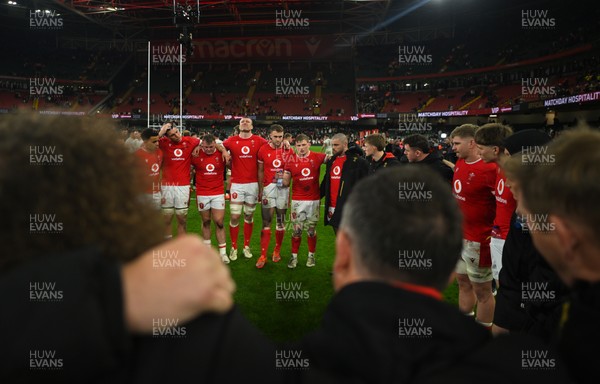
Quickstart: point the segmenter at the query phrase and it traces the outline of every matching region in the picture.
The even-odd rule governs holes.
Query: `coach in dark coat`
[[[333,156],[327,161],[325,175],[320,186],[320,191],[321,197],[325,197],[325,208],[324,221],[325,225],[331,225],[336,233],[340,223],[345,203],[354,186],[359,180],[368,175],[368,162],[361,157],[357,147],[348,148],[348,143],[344,134],[338,134],[333,136],[332,140],[333,150]],[[331,216],[327,213],[331,203],[331,181],[332,167],[335,161],[340,156],[346,156],[347,158],[342,167],[340,184],[337,194],[337,200],[335,210]],[[336,143],[338,151],[336,154]]]

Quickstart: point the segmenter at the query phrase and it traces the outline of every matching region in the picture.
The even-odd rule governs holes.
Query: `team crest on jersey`
[[[237,199],[238,198],[238,194],[235,192],[233,192],[231,196],[232,196],[233,199]]]
[[[264,205],[268,204],[268,199],[264,198],[266,199],[263,199],[263,203]]]
[[[474,172],[470,172],[468,176],[468,180],[466,181],[470,182],[472,181],[475,176],[476,176]]]
[[[204,204],[203,203],[199,203],[199,208],[202,209],[204,208]]]

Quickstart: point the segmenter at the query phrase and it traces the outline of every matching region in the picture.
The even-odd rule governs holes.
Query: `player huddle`
[[[195,183],[197,207],[202,219],[202,233],[205,243],[211,244],[211,221],[215,223],[217,240],[221,258],[225,264],[237,260],[240,223],[243,227],[243,244],[242,253],[245,258],[253,258],[250,243],[253,227],[254,210],[260,200],[262,209],[263,227],[261,231],[261,253],[256,264],[256,268],[263,268],[267,261],[267,254],[271,239],[271,224],[274,215],[276,220],[275,247],[272,254],[272,262],[281,261],[280,251],[285,232],[284,222],[289,202],[289,186],[292,185],[291,220],[293,225],[292,244],[292,256],[287,264],[290,269],[296,267],[303,228],[307,231],[309,252],[306,264],[309,268],[314,266],[317,237],[316,226],[319,219],[320,201],[320,168],[327,158],[325,154],[310,152],[310,139],[302,133],[295,138],[297,153],[292,150],[289,141],[284,140],[283,127],[274,123],[269,129],[269,140],[252,134],[253,124],[250,118],[242,118],[239,122],[239,134],[230,137],[221,144],[210,133],[199,139],[182,135],[171,122],[164,124],[158,133],[148,128],[142,133],[143,144],[136,153],[144,164],[149,181],[148,196],[163,211],[166,229],[166,237],[172,237],[172,219],[176,217],[179,234],[185,233],[190,191],[190,171],[193,166],[196,173]],[[231,171],[229,232],[231,241],[231,248],[227,254],[225,232],[223,221],[225,209],[224,178],[227,166]]]

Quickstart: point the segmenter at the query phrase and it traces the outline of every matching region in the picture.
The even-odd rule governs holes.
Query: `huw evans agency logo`
[[[309,85],[303,85],[303,79],[298,77],[286,77],[284,78],[275,78],[275,94],[281,96],[289,96],[304,97],[309,95]]]
[[[398,51],[398,61],[399,65],[428,65],[432,64],[432,55],[427,53],[425,46],[405,45],[400,45]]]
[[[29,146],[29,159],[30,165],[58,165],[62,164],[63,160],[63,155],[57,152],[56,146]]]
[[[415,114],[400,114],[398,120],[398,128],[400,131],[411,132],[427,132],[433,129],[432,123],[427,122],[425,117],[419,117]]]
[[[56,78],[29,78],[29,91],[30,95],[45,95],[62,95],[64,91],[64,86],[56,84]]]
[[[544,78],[522,78],[521,93],[524,98],[529,99],[541,97],[542,98],[553,97],[557,95],[555,86],[548,85],[550,79],[544,77]]]
[[[302,282],[275,282],[275,297],[277,301],[304,301],[309,300],[310,296],[308,290],[302,288]]]
[[[303,10],[276,10],[275,13],[276,18],[275,22],[277,29],[306,29],[310,26],[310,22],[308,18],[303,16]]]
[[[549,10],[539,10],[521,10],[521,22],[522,28],[527,29],[554,29],[556,26],[556,21],[554,17],[550,17]]]
[[[29,10],[29,23],[30,29],[46,30],[51,29],[63,29],[63,19],[60,14],[55,10]]]
[[[180,64],[180,55],[178,46],[166,45],[151,46],[151,52],[152,64],[159,65],[163,65]],[[186,55],[182,52],[181,59],[181,63],[186,63]]]
[[[399,196],[399,200],[403,201],[422,202],[430,201],[432,198],[432,192],[426,188],[425,182],[401,182],[398,184]]]
[[[58,357],[56,350],[29,350],[29,366],[30,370],[61,370],[63,367],[63,359]]]

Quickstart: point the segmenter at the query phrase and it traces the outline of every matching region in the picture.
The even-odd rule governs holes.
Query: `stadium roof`
[[[486,0],[485,6],[469,0],[223,0],[16,0],[0,3],[0,10],[3,19],[2,28],[17,31],[26,29],[31,12],[37,10],[59,12],[64,21],[61,36],[85,33],[88,38],[107,37],[122,39],[151,39],[172,38],[179,33],[183,24],[189,24],[188,28],[193,28],[194,38],[211,37],[242,37],[292,34],[343,34],[357,36],[369,36],[376,32],[385,33],[402,29],[435,26],[453,25],[460,20],[481,16],[485,13],[500,15],[502,11],[512,7],[516,15],[522,8],[555,2],[536,0],[515,1],[507,0]],[[278,16],[284,11],[288,19],[307,19],[309,26],[304,28],[276,28]],[[174,9],[188,13],[189,21],[183,17],[175,18]]]

